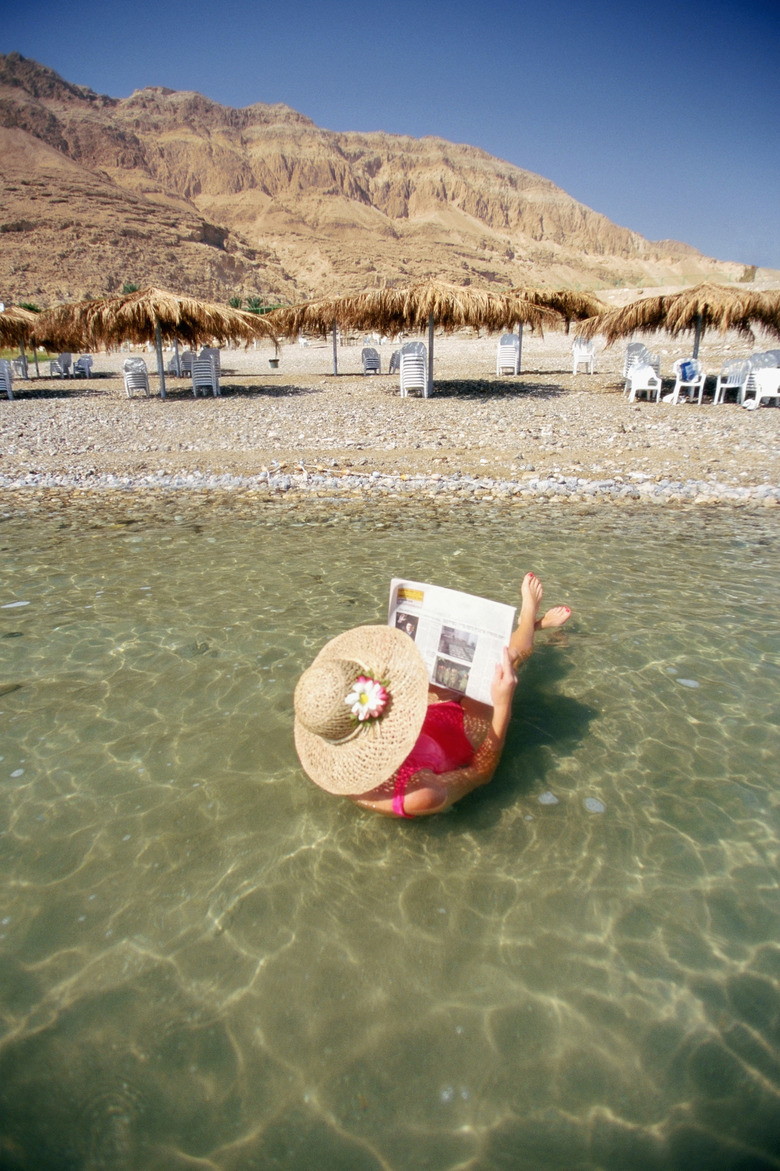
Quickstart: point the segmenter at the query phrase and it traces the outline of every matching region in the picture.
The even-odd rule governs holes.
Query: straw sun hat
[[[309,778],[328,792],[343,795],[365,793],[389,779],[413,748],[423,724],[427,708],[428,680],[425,663],[413,640],[405,633],[389,626],[363,626],[347,631],[328,642],[297,682],[294,698],[295,719],[294,734],[298,756]]]

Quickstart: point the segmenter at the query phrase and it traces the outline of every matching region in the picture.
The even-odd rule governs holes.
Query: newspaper
[[[503,648],[509,644],[516,613],[515,607],[462,592],[429,584],[394,578],[390,587],[388,625],[404,630],[413,638],[425,661],[431,682],[488,704],[492,703],[490,691],[496,663],[500,660]]]

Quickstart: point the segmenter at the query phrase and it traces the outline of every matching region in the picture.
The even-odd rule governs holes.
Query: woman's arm
[[[517,678],[508,648],[504,648],[501,661],[497,664],[491,689],[493,707],[490,725],[486,736],[476,751],[472,764],[467,767],[438,775],[428,771],[421,771],[412,777],[404,795],[404,810],[413,817],[441,812],[477,788],[487,784],[493,777],[502,753],[510,720],[512,700]]]
[[[472,763],[467,767],[438,775],[428,770],[420,770],[411,777],[404,794],[404,811],[413,817],[442,812],[475,789],[488,783],[493,777],[503,749],[511,713],[512,700],[517,681],[517,677],[508,648],[504,648],[502,658],[496,667],[491,687],[492,709],[488,731],[475,753]],[[393,815],[393,784],[388,782],[372,791],[372,796],[365,795],[350,797],[354,802],[364,808],[388,815]]]

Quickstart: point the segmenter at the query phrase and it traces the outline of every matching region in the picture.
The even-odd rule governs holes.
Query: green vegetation
[[[261,315],[282,307],[282,303],[267,303],[262,296],[254,295],[247,297],[245,301],[239,296],[235,295],[228,299],[228,303],[231,308],[240,309],[244,308],[246,312]]]
[[[34,313],[38,313],[42,312],[41,308],[34,303],[30,302],[20,302],[19,307]]]
[[[281,307],[281,303],[266,303],[261,296],[252,296],[246,299],[246,309],[248,312],[260,315],[270,312]]]
[[[18,359],[20,355],[19,346],[0,348],[0,359],[6,359],[10,361]],[[37,356],[39,362],[49,361],[52,357],[56,357],[59,355],[49,353],[48,351],[44,352],[39,351]],[[33,361],[31,347],[27,346],[25,351],[29,361],[31,365]]]
[[[134,293],[140,290],[140,286],[136,283],[128,281],[123,284],[121,291],[122,295],[126,295]]]

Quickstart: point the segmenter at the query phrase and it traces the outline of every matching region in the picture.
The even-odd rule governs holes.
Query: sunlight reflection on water
[[[55,518],[10,516],[2,526],[0,609],[0,920],[0,1161],[4,1167],[169,1168],[199,1158],[216,1167],[611,1168],[772,1166],[780,1145],[780,901],[778,895],[777,701],[780,661],[775,518],[744,512],[636,512],[537,506],[499,513],[459,505],[452,515],[415,506],[366,509],[327,504],[251,514],[101,521],[63,527]],[[576,612],[568,627],[543,639],[522,677],[504,761],[493,783],[445,816],[412,823],[381,819],[318,791],[302,775],[292,748],[291,694],[297,675],[327,638],[347,626],[383,620],[389,577],[400,574],[513,601],[526,568],[540,574],[548,602],[567,601]]]

